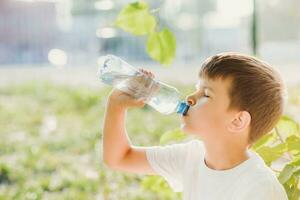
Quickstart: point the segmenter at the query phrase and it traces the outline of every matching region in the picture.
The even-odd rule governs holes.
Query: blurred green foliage
[[[176,50],[176,40],[174,34],[165,27],[163,28],[160,27],[157,19],[154,14],[156,12],[160,10],[158,9],[150,10],[148,4],[142,0],[138,2],[130,3],[123,8],[118,15],[115,22],[116,26],[130,33],[138,36],[143,35],[147,37],[147,43],[146,49],[149,56],[154,60],[158,61],[166,66],[171,64],[175,56]]]
[[[115,172],[107,168],[102,162],[101,132],[107,96],[111,88],[90,88],[86,86],[79,87],[58,85],[50,82],[28,82],[23,84],[0,87],[0,199],[99,199],[160,199],[160,195],[150,190],[143,189],[140,185],[143,177],[138,175]],[[146,106],[142,109],[133,109],[129,112],[126,126],[133,144],[138,145],[158,145],[160,136],[165,132],[178,126],[179,120],[177,115],[164,116]],[[190,91],[192,87],[180,85],[179,89]],[[139,123],[135,123],[138,119]]]

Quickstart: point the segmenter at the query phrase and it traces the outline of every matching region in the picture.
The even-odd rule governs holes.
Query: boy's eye
[[[209,94],[208,96],[206,89],[203,93],[203,96],[207,98],[209,98]]]
[[[203,94],[202,92],[201,97],[209,98],[210,96],[204,93]]]

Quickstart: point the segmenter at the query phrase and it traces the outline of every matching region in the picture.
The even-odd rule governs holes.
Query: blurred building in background
[[[133,1],[92,0],[0,0],[0,65],[18,65],[47,64],[77,66],[83,66],[94,65],[101,54],[114,54],[133,61],[152,62],[145,50],[146,37],[138,37],[128,34],[112,25],[123,6]],[[225,51],[236,51],[251,54],[251,24],[253,8],[251,1],[242,0],[207,0],[203,1],[195,0],[147,0],[152,9],[160,8],[159,12],[156,14],[160,21],[160,25],[169,27],[175,35],[177,40],[177,50],[175,62],[198,62],[211,55]],[[260,56],[269,61],[283,63],[292,62],[300,62],[300,32],[299,28],[300,15],[297,9],[300,5],[297,0],[290,0],[283,2],[276,0],[259,1],[257,6],[258,18],[258,36],[259,42],[258,51]]]
[[[0,2],[0,63],[9,63],[13,64],[17,63],[22,64],[43,63],[48,61],[48,55],[49,49],[51,49],[58,38],[59,32],[56,22],[56,11],[54,2],[37,2],[32,4],[22,1],[10,1],[4,0]]]

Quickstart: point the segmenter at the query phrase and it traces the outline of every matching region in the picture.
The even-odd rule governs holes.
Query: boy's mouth
[[[185,110],[182,115],[185,116],[189,115],[187,114],[189,110],[190,106],[191,105],[187,105]]]
[[[182,118],[185,119],[190,115],[187,113],[184,115],[182,115]]]

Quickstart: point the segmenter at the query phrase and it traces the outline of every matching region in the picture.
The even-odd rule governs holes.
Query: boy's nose
[[[191,96],[187,96],[186,98],[186,102],[191,106],[195,105],[196,103],[196,98],[195,97],[190,95]]]

